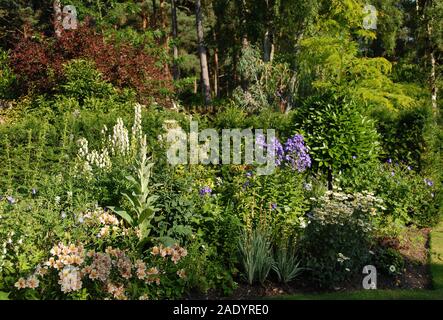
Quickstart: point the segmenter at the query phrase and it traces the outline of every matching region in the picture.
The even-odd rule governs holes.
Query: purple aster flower
[[[16,200],[11,196],[7,196],[6,198],[9,204],[11,204],[11,205],[16,203]]]
[[[276,203],[272,203],[271,205],[271,209],[274,210],[278,209],[277,208],[277,204]]]
[[[391,173],[391,176],[394,176],[395,174],[395,172],[393,170]]]
[[[245,182],[242,187],[243,190],[250,186],[250,181],[249,180]]]
[[[352,156],[352,159],[355,159],[353,160],[357,159],[357,156],[353,155],[355,156]]]
[[[407,166],[407,170],[411,171],[412,169],[412,167],[411,166]]]
[[[200,196],[210,195],[212,193],[212,189],[210,187],[206,186],[202,188],[202,190],[201,188],[199,192]]]
[[[34,197],[37,193],[37,190],[34,188],[32,188],[31,193]]]
[[[248,171],[247,173],[246,171],[246,177],[250,178],[250,176],[251,178],[253,174],[252,171]]]
[[[387,161],[387,163],[391,164],[392,163],[392,159],[390,157]]]

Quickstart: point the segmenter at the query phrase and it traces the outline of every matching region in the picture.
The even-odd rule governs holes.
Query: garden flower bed
[[[443,162],[441,156],[443,136],[441,107],[443,48],[443,5],[438,1],[378,1],[372,6],[362,0],[264,1],[180,1],[96,1],[72,0],[71,5],[62,1],[0,1],[0,299],[23,300],[114,300],[239,299],[442,298],[441,237]]]

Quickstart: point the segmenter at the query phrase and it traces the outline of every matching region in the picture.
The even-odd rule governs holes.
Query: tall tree
[[[417,24],[418,28],[416,41],[419,49],[425,56],[425,66],[428,71],[429,87],[431,95],[431,101],[433,110],[436,115],[438,112],[438,80],[439,76],[438,67],[439,62],[443,57],[443,29],[442,25],[443,17],[443,5],[442,1],[430,0],[416,0],[416,6],[417,18],[418,22]]]
[[[173,76],[174,80],[178,80],[180,77],[180,72],[178,64],[178,57],[179,59],[178,52],[177,42],[178,40],[178,26],[177,17],[176,0],[171,0],[171,26],[173,41]]]
[[[195,8],[196,16],[196,25],[197,31],[198,49],[199,57],[200,61],[202,86],[205,104],[208,107],[211,103],[211,91],[208,65],[206,48],[205,45],[204,40],[203,19],[201,3],[201,0],[196,0]]]
[[[60,0],[55,0],[53,3],[53,10],[54,14],[53,19],[54,29],[55,35],[59,38],[61,37],[63,29],[62,22],[62,10]]]

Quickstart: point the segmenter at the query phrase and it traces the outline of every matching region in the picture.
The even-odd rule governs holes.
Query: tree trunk
[[[157,9],[156,0],[152,0],[153,11],[152,14],[152,19],[151,19],[153,23],[153,27],[156,27],[157,25]]]
[[[178,48],[177,46],[178,32],[177,13],[175,0],[171,0],[171,17],[172,23],[171,23],[173,42],[173,76],[174,80],[178,80],[180,77],[180,72],[177,62],[178,64]]]
[[[214,77],[214,92],[216,97],[218,98],[220,94],[219,93],[219,87],[218,82],[219,74],[218,69],[219,71],[219,59],[218,55],[217,38],[215,30],[213,30],[213,39],[215,44],[214,53],[214,73],[213,71]]]
[[[432,40],[433,36],[433,32],[432,27],[433,20],[431,17],[427,22],[426,27],[428,47],[428,53],[430,61],[431,68],[429,80],[430,84],[431,98],[432,108],[434,115],[438,115],[438,106],[437,102],[438,98],[438,93],[437,80],[436,69],[435,46]],[[428,3],[429,6],[432,5],[432,1]]]
[[[271,38],[272,38],[271,32],[268,28],[265,33],[263,47],[263,58],[264,62],[270,62],[272,59],[272,46],[273,46]]]
[[[54,10],[53,17],[53,21],[54,31],[57,38],[60,38],[62,34],[63,29],[62,20],[62,10],[60,0],[55,0],[53,3],[53,12]]]
[[[435,115],[437,115],[438,111],[438,106],[437,102],[438,98],[438,89],[437,85],[436,68],[436,62],[435,55],[433,49],[431,49],[430,56],[431,67],[430,80],[431,99],[432,105],[432,109]]]
[[[161,31],[165,33],[161,40],[162,44],[163,47],[166,52],[169,52],[169,32],[166,32],[166,21],[165,4],[165,0],[160,0],[160,23]],[[166,77],[170,77],[169,63],[168,65],[167,61],[164,65],[164,73]]]
[[[141,15],[142,25],[142,29],[143,31],[147,29],[148,25],[148,14],[147,9],[144,3],[144,0],[140,0]]]
[[[201,0],[196,0],[196,23],[197,31],[198,47],[200,62],[203,93],[206,107],[211,104],[211,92],[209,74],[208,66],[206,49],[204,45],[204,36],[202,18],[201,4]]]
[[[332,168],[330,167],[328,167],[327,177],[328,189],[328,190],[332,190],[333,188],[333,177]]]

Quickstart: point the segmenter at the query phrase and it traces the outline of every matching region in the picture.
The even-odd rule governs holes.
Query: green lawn
[[[375,300],[380,299],[384,300],[399,299],[430,300],[443,300],[443,218],[439,225],[434,228],[431,233],[430,245],[431,253],[430,259],[433,290],[364,290],[352,292],[329,293],[319,294],[301,294],[279,297],[275,299],[294,300]]]

